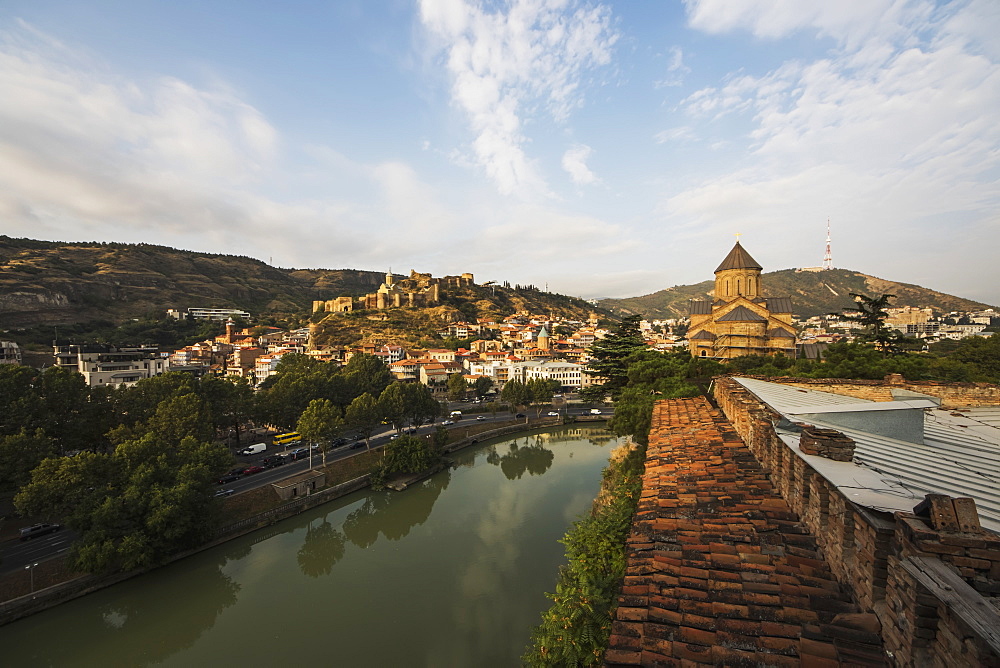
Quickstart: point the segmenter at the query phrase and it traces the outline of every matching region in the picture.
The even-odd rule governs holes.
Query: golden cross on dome
[[[735,233],[736,239],[737,237],[737,242],[738,242],[741,235],[741,233]]]

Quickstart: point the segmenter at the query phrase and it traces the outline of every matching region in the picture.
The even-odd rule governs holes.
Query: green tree
[[[380,424],[382,419],[378,404],[371,394],[365,393],[356,398],[347,408],[344,415],[346,424],[357,431],[365,440],[366,449],[370,450],[370,438]]]
[[[110,454],[84,452],[75,457],[46,458],[32,473],[31,482],[23,487],[15,498],[15,505],[21,514],[61,520],[80,534],[70,553],[74,567],[88,572],[103,573],[152,566],[174,552],[197,546],[212,534],[216,517],[210,511],[215,480],[232,464],[232,457],[225,447],[186,436],[179,442],[165,445],[161,435],[150,432],[140,438],[123,442]]]
[[[448,398],[453,401],[463,399],[468,391],[468,383],[462,373],[454,373],[448,375],[447,383],[448,387]]]
[[[365,393],[377,398],[394,379],[392,374],[381,360],[373,355],[363,354],[354,354],[343,369],[344,376],[353,386],[354,397]]]
[[[491,378],[484,376],[478,376],[473,384],[473,389],[477,397],[481,400],[485,398],[488,393],[493,387],[494,383]]]
[[[544,406],[551,403],[555,391],[559,389],[560,383],[554,379],[547,379],[538,378],[529,380],[526,386],[530,399],[530,403],[536,406],[536,414],[539,414]]]
[[[415,473],[425,471],[438,462],[440,458],[438,451],[428,439],[405,435],[386,444],[383,450],[383,460],[381,466],[384,475],[389,475],[397,473]]]
[[[515,410],[528,405],[531,401],[532,397],[531,392],[527,385],[521,381],[514,379],[506,382],[501,392],[501,399],[511,405]]]
[[[643,318],[640,314],[624,318],[609,336],[594,343],[590,349],[591,359],[584,373],[603,380],[599,390],[588,388],[590,396],[597,393],[610,394],[614,399],[628,382],[627,371],[629,357],[635,353],[645,350],[646,345],[640,331],[639,324]]]
[[[254,400],[254,393],[248,379],[230,376],[223,378],[210,376],[202,379],[199,388],[199,393],[205,401],[211,421],[215,429],[219,431],[229,430],[234,437],[234,444],[238,447],[241,443],[240,434],[242,425],[253,416]]]
[[[395,382],[386,387],[382,392],[378,400],[379,410],[383,418],[393,425],[397,432],[402,428],[406,416],[409,397],[406,388],[403,383]]]
[[[441,414],[442,406],[434,397],[430,388],[418,383],[397,383],[402,386],[405,399],[403,417],[412,425],[418,427],[423,424],[431,422]]]
[[[17,434],[0,436],[0,491],[11,496],[31,480],[31,471],[43,460],[56,453],[56,444],[40,428],[32,433],[22,430]]]
[[[302,414],[297,423],[297,430],[300,434],[309,444],[319,443],[322,454],[322,465],[326,466],[327,454],[331,446],[331,440],[337,436],[344,424],[340,409],[328,399],[313,399]]]
[[[832,314],[850,322],[855,322],[862,326],[863,331],[858,337],[859,342],[871,344],[884,355],[895,355],[901,353],[902,336],[899,331],[886,326],[885,321],[888,317],[887,310],[890,306],[890,300],[896,297],[891,294],[883,294],[877,297],[871,297],[858,293],[849,293],[855,302],[855,306],[846,308],[842,314]]]

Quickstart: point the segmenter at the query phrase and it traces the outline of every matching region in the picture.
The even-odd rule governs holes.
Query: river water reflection
[[[235,666],[313,665],[332,666],[516,666],[540,613],[549,604],[543,593],[552,590],[564,550],[557,541],[570,523],[587,511],[598,490],[601,470],[616,439],[603,429],[565,427],[471,448],[452,455],[458,465],[400,493],[362,491],[149,574],[0,628],[5,665],[18,666]]]

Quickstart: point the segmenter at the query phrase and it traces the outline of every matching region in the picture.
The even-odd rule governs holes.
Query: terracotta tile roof
[[[703,397],[662,401],[655,405],[641,496],[627,547],[627,569],[605,659],[608,665],[689,666],[701,664],[735,666],[791,666],[886,665],[875,615],[861,614],[838,584],[812,538],[771,484],[770,480],[729,423]]]

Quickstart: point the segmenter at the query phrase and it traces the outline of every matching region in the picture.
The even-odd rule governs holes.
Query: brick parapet
[[[902,389],[929,395],[941,399],[942,408],[950,409],[995,406],[1000,405],[1000,386],[986,383],[965,383],[930,381],[910,381],[897,374],[893,374],[882,380],[846,379],[821,379],[786,377],[775,378],[751,376],[759,379],[791,386],[828,392],[863,399],[882,402],[894,400],[892,389]]]
[[[741,385],[726,377],[715,381],[714,392],[717,403],[739,434],[743,435],[773,483],[791,507],[799,510],[802,522],[815,537],[834,575],[850,591],[862,610],[876,613],[881,618],[886,649],[892,652],[898,666],[942,665],[949,666],[1000,665],[1000,657],[994,648],[985,643],[980,630],[969,626],[948,602],[919,583],[904,568],[913,557],[938,559],[966,581],[969,596],[1000,597],[1000,536],[981,530],[972,499],[954,499],[941,495],[928,495],[924,518],[911,513],[898,513],[893,517],[854,505],[837,487],[825,479],[778,437],[766,407]],[[872,386],[869,398],[874,398],[878,389]],[[956,658],[950,662],[944,659],[951,652]],[[816,390],[818,383],[808,384]]]

